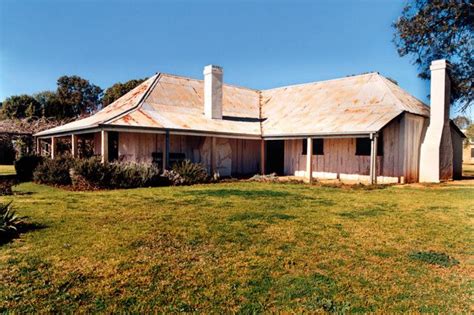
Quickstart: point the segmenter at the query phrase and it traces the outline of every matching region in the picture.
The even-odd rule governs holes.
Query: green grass
[[[7,175],[16,174],[16,172],[14,166],[15,165],[0,165],[0,175]]]
[[[270,312],[436,312],[449,313],[470,312],[470,293],[472,289],[472,220],[474,216],[474,186],[449,184],[429,187],[393,187],[371,190],[322,187],[299,184],[253,183],[238,182],[222,184],[91,192],[74,192],[28,183],[16,187],[16,196],[0,197],[1,201],[13,200],[18,213],[43,228],[23,234],[17,239],[0,247],[0,311],[25,312],[93,312],[136,311],[243,313]],[[457,263],[440,265],[448,259]]]

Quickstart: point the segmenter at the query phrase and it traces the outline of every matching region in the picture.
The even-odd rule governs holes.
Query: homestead
[[[156,163],[165,169],[177,161],[186,159],[206,165],[209,172],[225,176],[243,176],[260,172],[303,177],[310,181],[313,177],[385,183],[450,180],[461,176],[463,134],[449,119],[449,64],[444,59],[432,62],[431,108],[404,91],[397,84],[377,73],[371,73],[332,80],[289,86],[266,90],[256,90],[223,84],[223,68],[211,65],[204,68],[204,80],[200,80],[161,73],[155,75],[113,103],[92,116],[35,134],[39,153],[54,156],[60,152],[69,152],[74,156],[100,155],[103,162],[116,161],[131,161]]]

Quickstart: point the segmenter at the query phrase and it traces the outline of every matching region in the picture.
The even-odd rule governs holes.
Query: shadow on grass
[[[29,196],[35,194],[35,192],[27,191],[13,191],[13,195],[18,196]]]
[[[285,197],[293,195],[288,192],[283,191],[267,190],[250,190],[228,189],[217,189],[215,190],[195,190],[184,192],[183,193],[188,195],[197,196],[220,197],[230,197],[234,196],[238,197],[255,198],[280,197]]]
[[[17,226],[17,230],[16,231],[0,233],[0,246],[8,243],[14,239],[19,238],[21,234],[24,234],[30,232],[47,228],[49,226],[42,224],[26,222],[22,222]]]
[[[288,220],[292,220],[296,218],[295,216],[285,214],[281,213],[269,213],[249,212],[241,212],[243,213],[239,213],[229,216],[228,220],[232,222],[238,221],[257,220],[265,220],[269,222],[269,223],[273,223],[273,219]]]

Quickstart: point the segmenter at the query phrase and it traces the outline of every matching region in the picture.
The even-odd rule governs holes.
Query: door
[[[266,142],[266,174],[276,173],[278,175],[284,175],[284,140],[270,140]]]
[[[117,161],[118,159],[118,146],[119,136],[118,132],[109,132],[108,135],[108,146],[109,162]]]

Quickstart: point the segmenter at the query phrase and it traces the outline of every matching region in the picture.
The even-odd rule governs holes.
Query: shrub
[[[38,165],[43,161],[43,157],[36,155],[25,155],[17,159],[14,164],[17,175],[17,178],[21,181],[29,181],[33,178],[33,174]]]
[[[0,196],[9,195],[13,195],[12,186],[16,184],[16,180],[11,178],[1,178],[0,176]]]
[[[165,184],[164,178],[160,177],[160,169],[153,165],[134,163],[116,163],[102,164],[99,158],[91,158],[77,161],[71,176],[73,184],[76,188],[83,188],[87,189],[94,188],[129,188],[149,186],[156,186]]]
[[[86,189],[86,190],[96,188],[105,188],[105,183],[110,184],[110,179],[109,175],[108,164],[102,164],[100,158],[95,157],[88,159],[77,160],[72,171],[70,174],[72,183],[75,188]]]
[[[17,234],[19,225],[22,223],[22,218],[18,217],[12,209],[11,202],[7,204],[0,204],[0,235],[3,240],[9,236]]]
[[[40,183],[44,184],[57,185],[71,185],[70,168],[74,165],[74,161],[69,157],[59,157],[54,159],[46,159],[38,166],[33,174],[34,181]]]
[[[157,186],[160,182],[160,170],[157,166],[144,164],[132,163],[115,163],[109,165],[111,171],[110,175],[112,188],[128,188],[150,186]]]
[[[163,175],[169,179],[173,185],[190,185],[199,183],[203,183],[209,181],[209,177],[206,170],[202,164],[197,163],[193,163],[189,160],[185,160],[185,161],[174,164],[171,171],[165,171]]]

